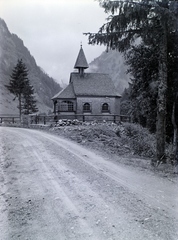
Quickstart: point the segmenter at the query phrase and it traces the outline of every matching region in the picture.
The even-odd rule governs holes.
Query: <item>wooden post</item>
[[[83,115],[83,122],[85,122],[85,115]]]
[[[46,123],[46,119],[44,115],[44,126]]]
[[[116,116],[114,114],[114,118],[113,122],[116,123]]]
[[[35,124],[37,124],[37,114],[35,117]]]

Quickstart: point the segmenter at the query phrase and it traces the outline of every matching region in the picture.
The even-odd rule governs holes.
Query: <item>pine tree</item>
[[[30,85],[29,80],[27,80],[25,86],[23,93],[23,114],[29,114],[34,113],[38,111],[38,108],[36,106],[36,100],[34,98],[34,90],[33,86]]]
[[[9,85],[5,85],[10,92],[11,93],[15,96],[14,101],[17,97],[18,99],[18,107],[19,111],[20,121],[21,122],[22,115],[24,108],[29,110],[24,110],[28,113],[30,109],[32,111],[36,111],[35,100],[33,99],[33,95],[34,91],[32,86],[29,83],[28,75],[28,71],[25,64],[23,63],[22,59],[20,60],[18,60],[17,64],[12,71],[12,73],[10,76],[10,80]]]
[[[152,39],[156,39],[156,46],[159,53],[158,60],[158,84],[157,107],[157,123],[156,127],[157,145],[157,160],[159,161],[164,160],[165,154],[165,147],[166,111],[167,73],[167,53],[168,55],[167,41],[168,33],[175,31],[176,27],[177,17],[174,10],[177,1],[160,0],[161,1],[154,0],[146,1],[148,0],[132,1],[127,0],[117,1],[99,0],[100,4],[105,10],[105,12],[113,14],[107,19],[107,23],[102,26],[97,33],[86,33],[89,37],[89,44],[103,44],[112,49],[115,49],[124,52],[130,48],[135,42],[135,40],[139,38],[145,44],[152,36]]]

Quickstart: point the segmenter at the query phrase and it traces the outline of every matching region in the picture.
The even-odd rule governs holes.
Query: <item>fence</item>
[[[87,121],[87,122],[96,120],[97,122],[101,122],[105,121],[108,122],[112,122],[117,123],[121,121],[124,122],[130,122],[130,117],[125,115],[94,115],[80,114],[70,115],[66,114],[68,115],[45,116],[39,115],[31,115],[29,121],[30,124],[44,124],[44,125],[48,124],[57,123],[59,119],[60,120],[65,119],[72,120],[76,119],[83,122]]]
[[[47,125],[45,124],[50,124],[50,125],[58,122],[58,120],[63,119],[73,120],[76,119],[83,122],[87,121],[88,122],[96,120],[98,122],[104,122],[102,121],[111,122],[117,123],[121,121],[124,122],[130,122],[130,117],[125,115],[89,115],[85,114],[65,115],[55,115],[57,116],[51,115],[39,115],[34,114],[30,115],[26,115],[22,116],[22,122],[24,125],[35,124],[42,124]],[[11,124],[20,124],[20,117],[17,115],[0,115],[0,124],[6,124],[4,125]]]
[[[0,115],[0,124],[4,124],[2,123],[7,124],[17,124],[15,123],[20,124],[20,117],[17,115],[12,115],[8,114],[6,115]]]

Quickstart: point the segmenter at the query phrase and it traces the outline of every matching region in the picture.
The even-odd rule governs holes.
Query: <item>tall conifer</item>
[[[143,43],[147,43],[147,40],[151,37],[156,40],[156,46],[159,54],[158,59],[158,84],[157,107],[157,123],[156,127],[157,143],[157,160],[159,161],[164,160],[165,154],[165,147],[166,111],[167,76],[167,68],[168,64],[167,60],[168,50],[167,43],[168,33],[173,32],[177,30],[177,6],[177,1],[161,0],[138,0],[134,1],[130,0],[117,1],[99,0],[101,7],[103,7],[106,13],[112,13],[108,18],[106,23],[99,29],[98,33],[86,33],[89,37],[89,44],[104,44],[109,48],[118,50],[124,52],[130,48],[134,44],[136,39],[140,38]]]
[[[22,113],[30,113],[30,109],[32,112],[37,111],[35,100],[34,101],[33,95],[34,91],[32,86],[30,85],[28,77],[28,71],[25,64],[23,63],[22,59],[20,60],[18,60],[17,64],[12,71],[12,73],[10,76],[10,80],[9,85],[5,85],[10,92],[11,93],[15,96],[14,101],[17,97],[18,101],[18,105],[20,120],[21,122]]]

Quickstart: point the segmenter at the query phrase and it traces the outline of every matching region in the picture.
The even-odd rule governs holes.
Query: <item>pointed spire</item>
[[[89,67],[85,56],[84,52],[82,48],[82,44],[76,61],[74,68],[79,69],[79,73],[82,72],[84,72],[84,68],[85,69]]]

